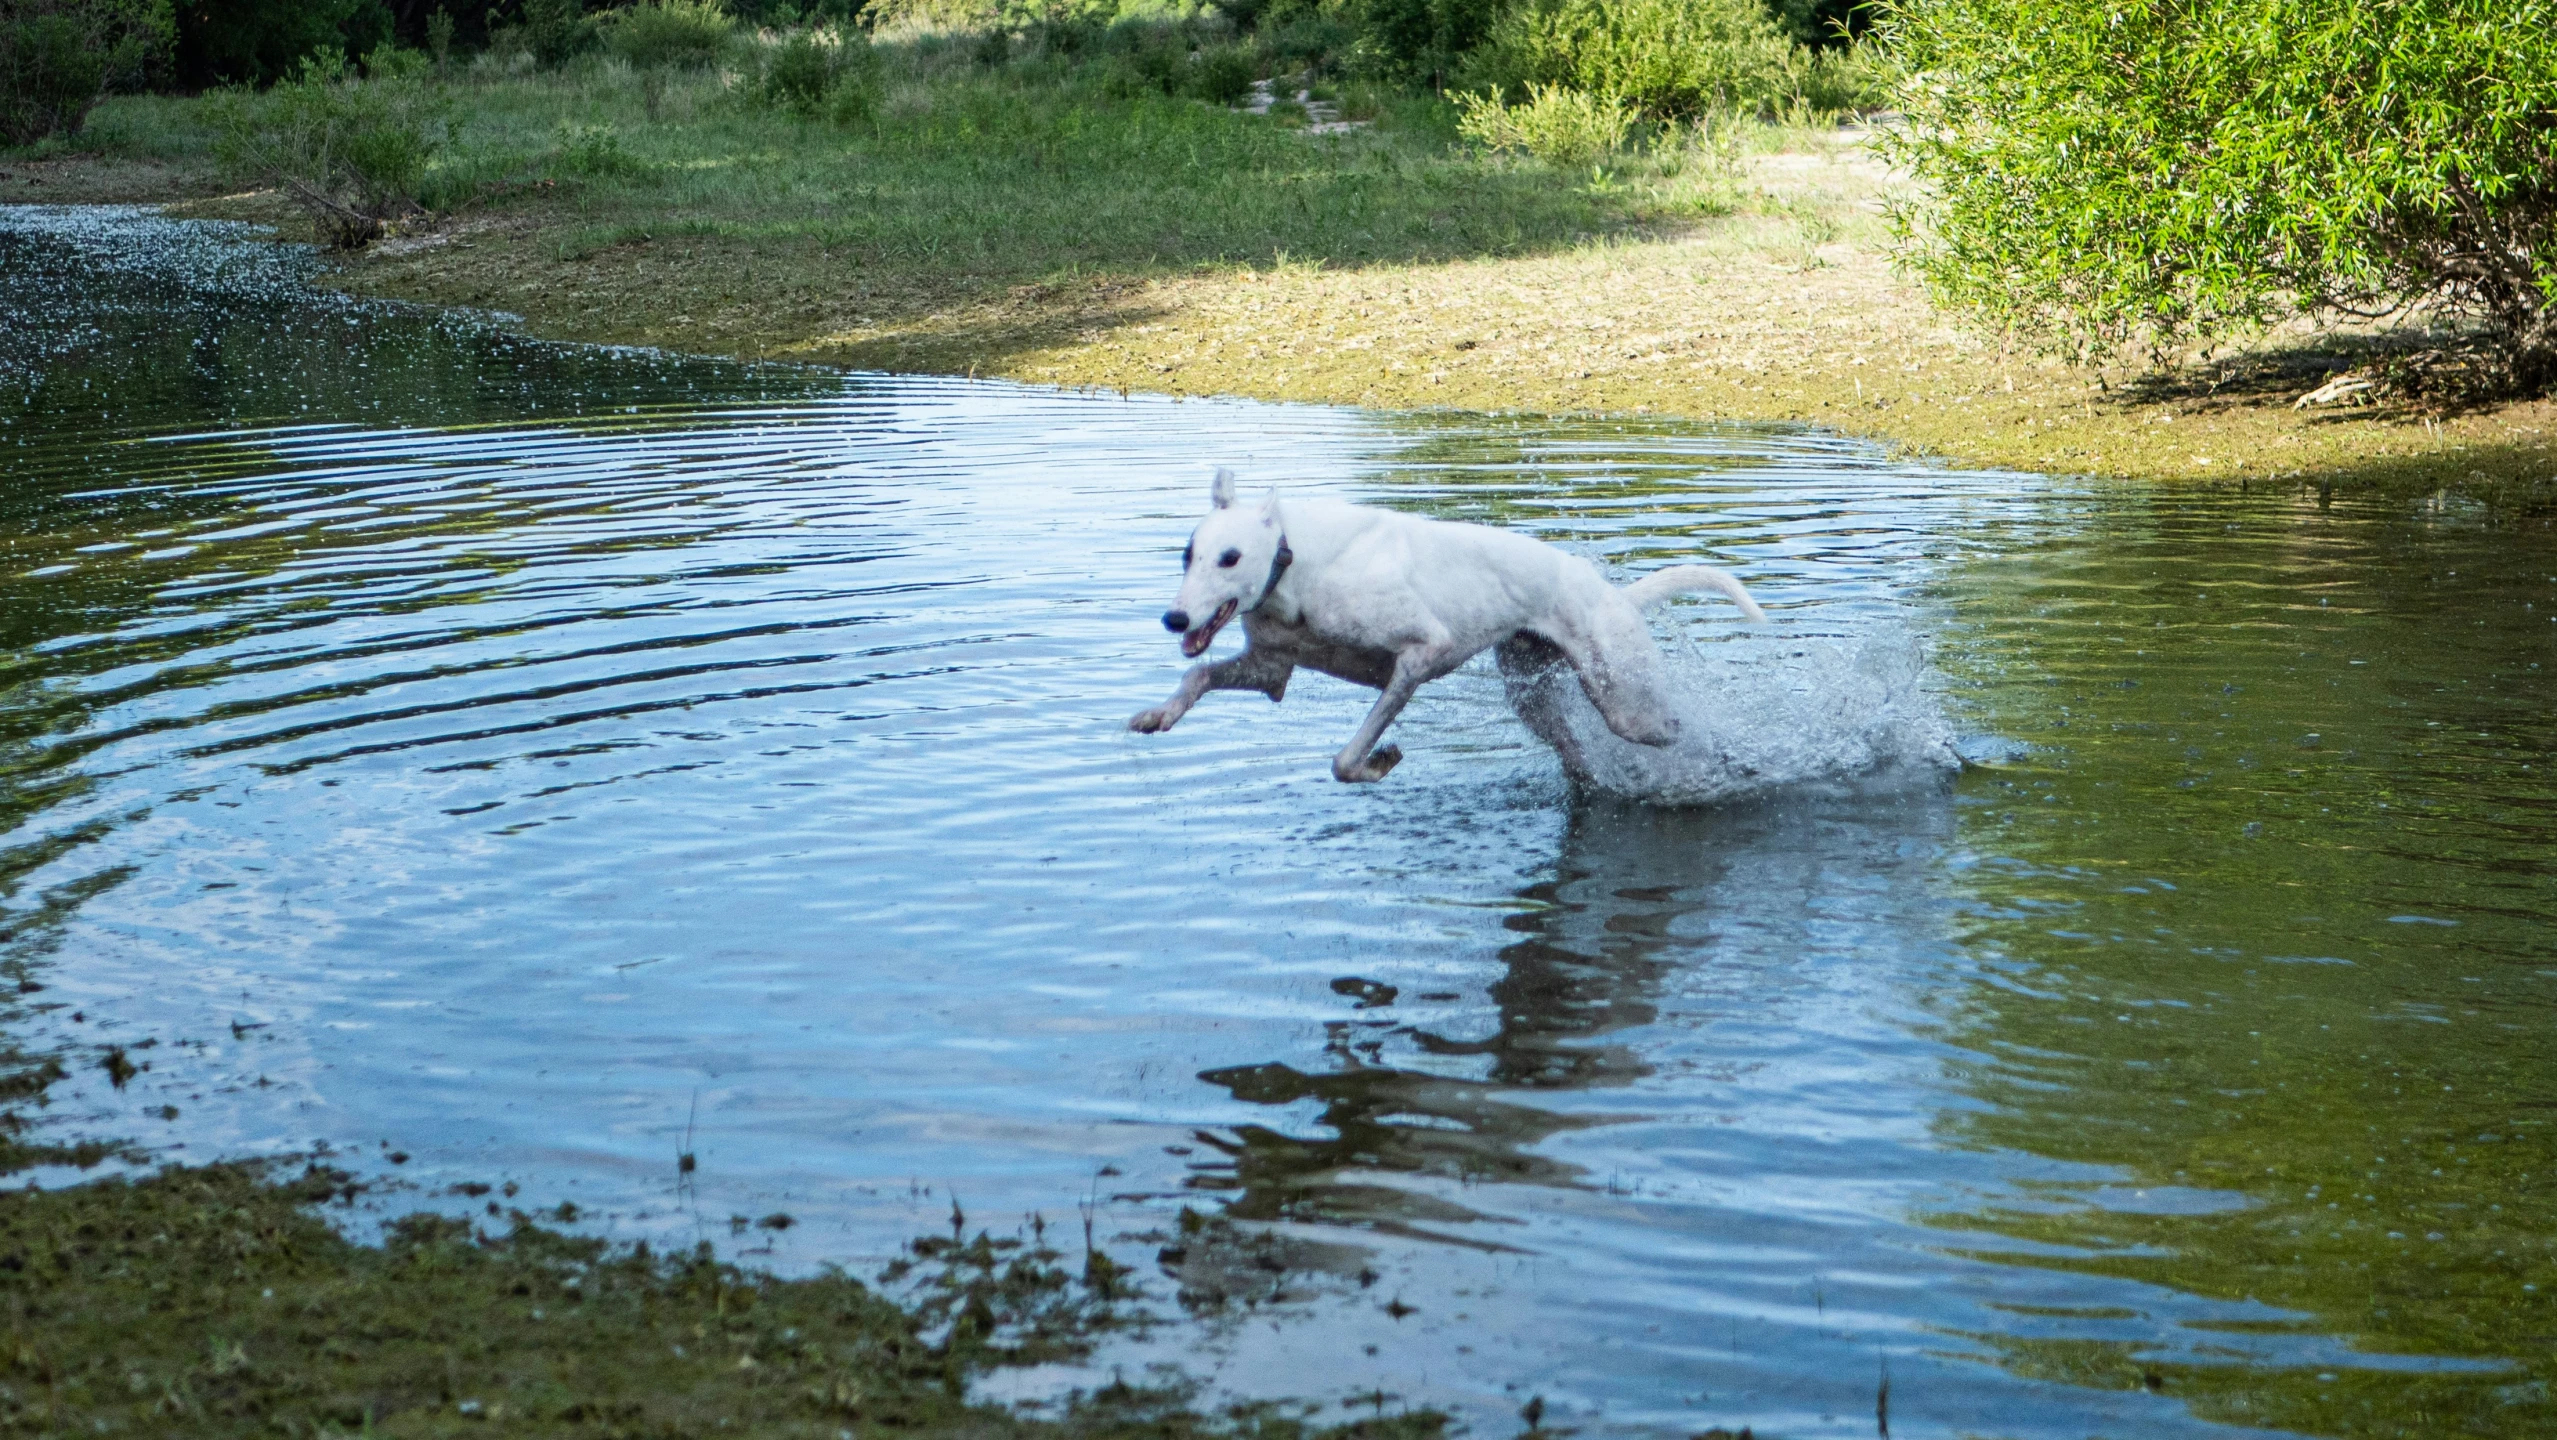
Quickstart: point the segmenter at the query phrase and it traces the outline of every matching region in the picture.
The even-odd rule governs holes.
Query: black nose
[[[1185,632],[1190,626],[1190,618],[1186,611],[1175,609],[1164,613],[1163,622],[1166,629],[1176,633]]]

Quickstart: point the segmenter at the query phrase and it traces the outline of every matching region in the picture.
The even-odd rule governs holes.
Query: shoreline
[[[2132,377],[2127,384],[2059,362],[2000,350],[1939,313],[1872,248],[1834,241],[1790,271],[1703,237],[1599,241],[1562,254],[1350,269],[1286,264],[1010,287],[996,298],[956,297],[887,319],[784,291],[710,307],[665,272],[690,265],[719,273],[746,259],[714,241],[657,240],[571,261],[539,255],[537,232],[457,249],[457,241],[354,258],[323,280],[356,295],[468,307],[507,297],[526,331],[551,340],[647,345],[681,352],[1126,391],[1379,408],[1810,425],[1960,466],[2165,482],[2468,493],[2513,509],[2557,505],[2557,401],[2521,402],[2435,416],[2402,407],[2294,410],[2292,400],[2348,366],[2353,352],[2269,348],[2237,357],[2217,393],[2184,377]]]
[[[597,235],[568,200],[531,197],[330,261],[318,282],[356,295],[511,314],[526,334],[556,341],[647,346],[672,352],[1129,391],[1385,408],[1808,425],[1961,466],[2161,482],[2468,495],[2502,511],[2557,508],[2557,400],[2426,411],[2405,404],[2294,409],[2294,400],[2374,352],[2370,337],[2283,331],[2221,355],[2211,369],[2124,376],[2004,349],[1937,309],[1891,263],[1878,209],[1892,182],[1851,131],[1788,135],[1786,148],[1745,158],[1743,203],[1672,229],[1600,234],[1538,253],[1349,264],[1285,259],[1062,274],[1045,280],[878,264],[807,237],[693,233],[670,209],[664,229]],[[299,220],[270,195],[219,195],[204,176],[176,166],[75,157],[0,165],[0,201],[157,203],[174,215],[262,220],[290,239]]]

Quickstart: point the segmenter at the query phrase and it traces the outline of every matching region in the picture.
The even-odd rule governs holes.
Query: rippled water
[[[12,1027],[90,1059],[53,1094],[56,1131],[137,1135],[174,1159],[333,1146],[437,1205],[455,1183],[506,1181],[614,1236],[707,1238],[783,1269],[875,1264],[962,1204],[975,1225],[1094,1222],[1178,1324],[1105,1352],[1096,1372],[1008,1379],[1022,1396],[1170,1360],[1237,1392],[1440,1405],[1499,1435],[1528,1396],[1589,1433],[1872,1435],[1886,1375],[1890,1434],[2545,1433],[2554,1407],[2557,954],[2557,541],[2461,511],[2140,489],[1936,470],[1814,435],[1153,400],[741,366],[523,343],[488,328],[307,297],[283,257],[138,216],[0,210],[0,606],[6,944],[32,981]],[[1975,767],[1934,783],[1796,786],[1716,809],[1574,797],[1480,666],[1425,691],[1395,730],[1409,757],[1382,785],[1337,786],[1325,766],[1369,695],[1308,676],[1279,704],[1219,694],[1165,737],[1120,728],[1180,673],[1158,613],[1214,463],[1287,487],[1522,528],[1625,568],[1704,557],[1740,571],[1775,619],[1755,629],[1713,603],[1677,607],[1661,633],[1725,744],[1840,755],[1942,705]],[[1279,1274],[1180,1249],[1182,1206],[1275,1225]],[[93,1062],[110,1045],[151,1067],[118,1091]]]

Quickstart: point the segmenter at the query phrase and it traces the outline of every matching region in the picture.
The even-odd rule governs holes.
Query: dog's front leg
[[[1281,700],[1295,664],[1290,658],[1249,647],[1242,654],[1221,662],[1203,662],[1188,669],[1174,695],[1162,705],[1138,713],[1129,721],[1129,729],[1141,733],[1155,733],[1170,729],[1210,690],[1257,690],[1276,702]]]
[[[1398,746],[1376,744],[1421,684],[1454,667],[1435,663],[1443,658],[1435,647],[1404,652],[1397,657],[1394,671],[1356,734],[1335,756],[1332,767],[1336,780],[1349,783],[1379,781],[1403,758]]]

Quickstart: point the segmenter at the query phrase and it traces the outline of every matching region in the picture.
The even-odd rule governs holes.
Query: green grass
[[[1678,215],[1677,161],[1624,160],[1656,184],[1593,187],[1586,171],[1504,164],[1459,145],[1453,109],[1432,96],[1370,87],[1346,107],[1374,124],[1350,135],[1311,137],[1285,122],[1128,84],[1119,56],[1100,50],[1076,59],[1015,44],[1002,65],[977,64],[975,48],[928,36],[882,47],[875,115],[847,125],[757,104],[740,66],[668,77],[657,121],[646,118],[640,77],[621,64],[589,58],[559,72],[512,71],[491,62],[462,70],[453,86],[464,128],[430,172],[420,200],[445,216],[534,215],[552,254],[570,257],[637,240],[691,235],[758,245],[814,244],[843,262],[1006,284],[1078,274],[1140,274],[1205,265],[1266,264],[1281,256],[1348,265],[1520,254],[1556,249]],[[197,101],[122,97],[103,106],[82,144],[107,155],[205,164],[211,148]]]

